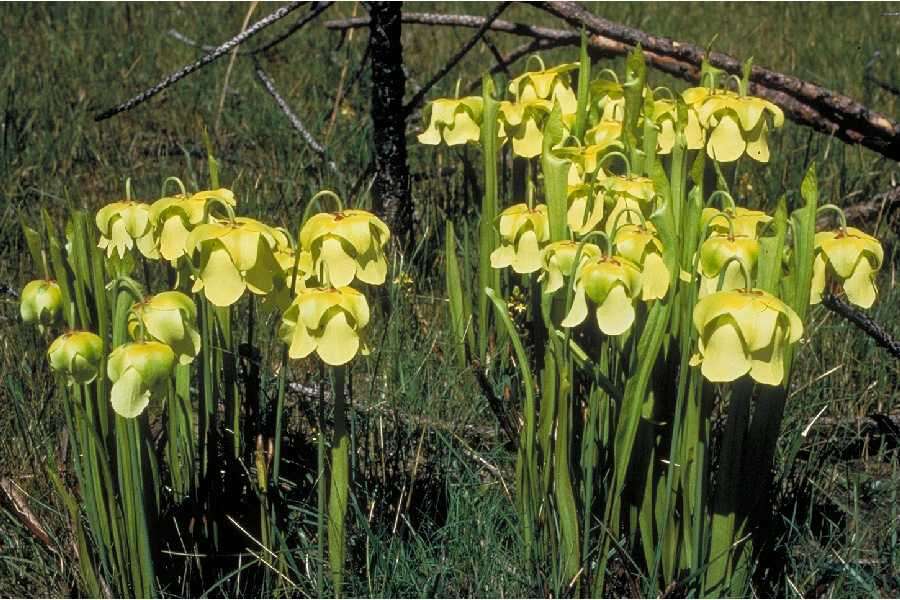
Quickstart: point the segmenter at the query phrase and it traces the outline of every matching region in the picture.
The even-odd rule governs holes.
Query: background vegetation
[[[340,173],[331,172],[307,147],[253,76],[252,62],[239,56],[230,72],[227,59],[200,71],[140,108],[98,124],[92,116],[196,58],[203,51],[171,36],[172,28],[201,44],[217,44],[239,31],[249,4],[94,4],[7,5],[0,15],[0,280],[7,288],[0,301],[0,477],[28,506],[51,542],[43,543],[26,527],[6,493],[0,506],[0,594],[40,596],[77,593],[76,566],[64,507],[54,497],[40,467],[48,455],[64,456],[63,419],[38,333],[20,325],[14,292],[38,272],[27,256],[18,220],[36,221],[41,206],[60,217],[70,204],[94,209],[122,196],[124,179],[131,176],[137,197],[154,200],[163,177],[175,174],[201,187],[206,177],[201,131],[210,129],[224,182],[239,196],[243,213],[286,225],[295,224],[309,195],[327,186],[366,206],[366,173],[371,153],[368,117],[369,81],[362,68],[366,31],[344,37],[314,22],[260,61],[309,130],[326,146]],[[458,235],[478,218],[477,153],[417,146],[412,135],[421,129],[418,115],[410,120],[410,162],[418,214],[414,250],[394,262],[390,309],[373,332],[374,350],[354,388],[356,503],[351,505],[350,584],[354,595],[399,596],[541,595],[518,566],[515,512],[509,498],[513,455],[474,376],[447,360],[442,250],[444,216],[456,218]],[[759,595],[892,596],[900,595],[897,492],[899,431],[875,415],[898,416],[899,364],[836,315],[816,306],[800,359],[777,458],[774,504],[783,532],[769,564],[759,564],[755,589]],[[843,92],[896,119],[898,98],[865,78],[867,71],[884,82],[900,82],[900,16],[887,4],[606,4],[592,7],[599,14],[651,32],[705,45],[717,35],[714,48]],[[782,190],[797,190],[807,162],[819,162],[821,201],[848,206],[894,186],[900,172],[896,164],[788,123],[771,140],[773,161],[742,172],[737,201],[767,208]],[[289,527],[295,563],[289,574],[299,596],[314,593],[310,562],[314,460],[309,374],[297,368],[289,400]],[[410,92],[429,78],[472,32],[410,26],[403,33]],[[235,572],[222,578],[196,573],[184,548],[166,550],[167,594],[253,595],[254,578]],[[896,221],[878,217],[863,226],[885,241],[886,258],[879,282],[881,296],[870,314],[897,335],[900,292],[896,285]],[[457,77],[466,85],[493,63],[493,55],[481,43],[433,93],[451,94]],[[623,562],[617,584],[623,595],[638,595],[642,578]],[[410,10],[487,13],[490,5],[409,5]],[[547,14],[516,5],[503,18],[551,24]],[[348,2],[328,9],[325,19],[365,10]],[[506,380],[487,382],[515,411]],[[521,42],[493,33],[489,38],[503,51]],[[546,62],[576,57],[573,49],[550,52]],[[171,526],[189,525],[172,509]],[[263,38],[288,28],[291,16]],[[652,81],[685,87],[653,73]],[[256,19],[272,8],[257,6]]]

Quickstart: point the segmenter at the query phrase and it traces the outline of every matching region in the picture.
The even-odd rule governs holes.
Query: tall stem
[[[333,367],[332,372],[333,392],[335,401],[334,406],[334,427],[331,454],[331,472],[329,498],[328,540],[330,565],[335,597],[339,599],[342,595],[343,572],[346,544],[345,521],[349,491],[349,438],[347,424],[345,386],[346,367]]]

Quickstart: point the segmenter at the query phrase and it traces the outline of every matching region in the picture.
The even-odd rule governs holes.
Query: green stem
[[[330,478],[328,532],[329,560],[335,597],[342,598],[343,573],[346,545],[346,518],[349,490],[349,439],[347,423],[345,387],[346,367],[334,367],[332,371],[333,391],[335,401],[334,416],[334,428],[331,452],[331,474]]]

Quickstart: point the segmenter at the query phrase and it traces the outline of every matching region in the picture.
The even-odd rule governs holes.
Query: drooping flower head
[[[177,291],[167,291],[155,295],[133,305],[128,324],[132,337],[138,338],[141,330],[152,339],[164,343],[174,351],[179,364],[189,364],[199,353],[201,342],[196,323],[197,311],[194,302],[189,296]]]
[[[516,273],[524,274],[535,272],[541,268],[541,248],[550,238],[549,218],[546,205],[540,204],[531,209],[524,202],[505,209],[500,215],[499,220],[500,246],[493,251],[490,256],[492,268],[503,268],[511,266]]]
[[[657,153],[661,155],[669,154],[675,144],[676,130],[676,123],[678,118],[676,102],[666,99],[659,99],[654,101],[654,107],[653,120],[659,128],[657,139]],[[703,148],[705,143],[705,133],[700,123],[699,116],[694,107],[690,106],[687,109],[687,121],[684,133],[688,150],[695,150]]]
[[[704,208],[701,214],[701,227],[706,228],[709,224],[709,231],[724,235],[732,231],[734,235],[757,239],[762,231],[762,227],[774,219],[764,212],[738,206],[733,208],[727,207],[721,211],[712,207]]]
[[[315,351],[326,364],[336,366],[346,364],[359,352],[369,354],[364,339],[364,330],[369,321],[369,307],[364,295],[349,287],[313,289],[300,290],[296,298],[284,314],[279,333],[283,341],[289,345],[289,356],[296,359],[308,356]]]
[[[652,180],[644,177],[629,175],[625,176],[614,176],[598,179],[598,183],[605,192],[605,196],[612,204],[612,208],[608,211],[604,228],[608,235],[614,235],[614,229],[624,224],[638,224],[642,221],[636,213],[640,213],[645,219],[650,217],[655,207],[656,191]]]
[[[192,292],[203,291],[207,299],[216,306],[225,307],[234,304],[246,290],[258,295],[264,295],[272,291],[278,267],[273,254],[277,243],[277,234],[268,226],[251,218],[238,217],[229,221],[201,224],[191,231],[185,243],[186,255],[195,258],[198,270]]]
[[[627,259],[639,267],[641,274],[641,299],[645,301],[664,298],[668,291],[671,275],[663,259],[663,248],[662,243],[656,235],[654,226],[648,220],[640,224],[627,224],[619,226],[615,233],[614,242],[617,254]]]
[[[320,213],[313,216],[305,223],[300,233],[300,247],[311,255],[313,273],[317,276],[324,274],[323,284],[339,287],[350,285],[355,278],[363,282],[375,285],[384,283],[387,271],[387,262],[384,249],[390,237],[390,231],[383,221],[371,213],[363,210],[349,209],[334,213]]]
[[[125,258],[125,254],[136,246],[146,258],[155,259],[159,257],[154,241],[151,224],[150,213],[150,206],[144,203],[128,200],[118,202],[114,202],[103,207],[96,213],[95,222],[101,234],[98,246],[106,251],[107,257],[112,257],[115,252],[120,259]]]
[[[532,158],[541,154],[543,143],[543,123],[553,108],[553,104],[547,100],[536,98],[529,100],[523,100],[516,102],[502,101],[499,106],[500,129],[503,136],[510,138],[514,155],[525,158]]]
[[[579,68],[579,63],[566,63],[536,71],[528,71],[510,81],[508,89],[519,102],[530,102],[536,100],[548,100],[551,104],[555,101],[559,103],[563,115],[575,114],[577,107],[577,97],[570,84],[570,77],[569,73]]]
[[[582,236],[593,230],[603,220],[605,207],[603,190],[588,184],[583,184],[568,187],[568,198],[567,225],[577,236]]]
[[[552,294],[562,287],[565,279],[571,276],[580,244],[569,240],[563,240],[547,244],[542,253],[542,267],[544,272],[541,279],[544,294]],[[580,266],[601,255],[601,250],[596,244],[586,243],[581,248],[581,254],[578,262]]]
[[[574,327],[584,321],[588,314],[587,298],[591,299],[597,306],[595,314],[599,328],[606,335],[619,335],[629,330],[635,318],[634,302],[641,292],[641,276],[640,269],[628,259],[618,256],[605,256],[601,255],[581,266],[576,277],[574,299],[569,313],[562,322],[563,327]]]
[[[113,385],[111,391],[111,404],[116,413],[125,418],[135,418],[147,407],[151,398],[163,396],[166,392],[167,383],[175,364],[175,354],[169,346],[156,341],[146,341],[126,344],[117,348],[110,354],[107,364],[107,374]]]
[[[608,122],[612,121],[621,123],[624,119],[625,103],[624,88],[618,81],[606,79],[599,79],[591,83],[590,90],[592,98],[601,114],[601,121]]]
[[[429,103],[430,111],[430,117],[429,124],[426,130],[417,137],[420,143],[431,145],[438,145],[443,141],[449,146],[463,144],[470,141],[479,142],[483,99],[479,97],[473,96],[457,99],[445,98],[435,99]]]
[[[757,382],[769,385],[780,385],[785,377],[783,360],[785,347],[800,340],[803,330],[802,321],[791,308],[773,295],[759,289],[742,289],[714,293],[702,298],[694,309],[693,322],[700,335],[699,352],[692,360],[691,365],[700,365],[703,376],[711,382],[730,382],[748,373]]]
[[[64,334],[55,339],[50,346],[48,351],[49,363],[53,370],[65,375],[70,383],[79,384],[89,384],[97,377],[99,366],[102,356],[102,339],[92,332],[84,331],[72,331]]]
[[[880,242],[875,238],[854,227],[847,227],[835,230],[815,233],[813,273],[811,296],[811,304],[818,304],[821,300],[828,280],[842,287],[850,302],[863,308],[870,308],[876,299],[877,291],[875,277],[883,262],[883,249]]]
[[[185,249],[188,236],[192,229],[204,222],[204,218],[207,214],[207,203],[212,197],[234,208],[237,202],[231,190],[222,189],[201,191],[190,196],[180,195],[161,198],[150,206],[150,218],[161,257],[173,263],[186,253]]]
[[[760,246],[757,239],[742,235],[734,235],[713,233],[701,245],[699,249],[701,284],[699,293],[700,297],[716,292],[719,288],[719,279],[724,268],[725,273],[722,282],[721,290],[731,290],[747,287],[744,271],[752,277],[755,275]]]
[[[62,294],[59,286],[55,281],[42,279],[29,282],[21,291],[20,306],[20,314],[24,323],[35,324],[42,328],[51,326],[60,320],[62,305]]]

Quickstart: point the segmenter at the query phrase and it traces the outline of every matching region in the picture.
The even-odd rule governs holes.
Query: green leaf
[[[578,78],[577,101],[576,117],[572,133],[578,139],[583,141],[583,137],[586,127],[588,112],[588,107],[590,92],[590,83],[591,65],[590,58],[587,48],[587,36],[586,31],[582,28],[581,35],[581,39]]]
[[[781,280],[785,242],[787,227],[787,218],[786,199],[783,195],[779,198],[772,225],[774,225],[774,235],[760,238],[760,253],[758,259],[756,287],[778,296]]]
[[[448,219],[446,223],[445,253],[446,265],[446,281],[450,314],[451,328],[459,368],[464,369],[466,365],[465,347],[466,325],[469,320],[469,315],[465,312],[463,300],[463,288],[456,253],[456,238],[452,221]]]
[[[544,178],[545,199],[548,209],[551,241],[556,241],[568,239],[567,219],[568,201],[567,177],[571,162],[557,156],[552,149],[563,140],[565,133],[562,121],[561,108],[558,103],[554,103],[554,108],[545,122],[542,155],[542,167]]]

